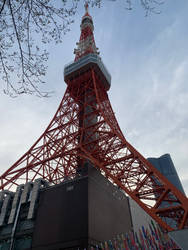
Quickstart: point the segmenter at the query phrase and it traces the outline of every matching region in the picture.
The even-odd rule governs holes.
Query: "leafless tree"
[[[133,0],[126,0],[127,9],[130,10],[132,10],[134,6],[134,4],[138,4],[136,2],[139,2],[142,7],[143,8],[145,12],[145,16],[148,16],[149,12],[150,13],[160,14],[160,10],[159,6],[163,4],[165,0],[141,0],[134,2]]]
[[[63,34],[65,34],[70,30],[70,25],[73,21],[78,5],[81,0],[63,0],[59,1],[53,0],[0,0],[0,73],[5,84],[4,91],[7,94],[11,96],[17,96],[21,94],[35,94],[42,97],[49,96],[49,92],[42,92],[39,87],[43,81],[47,68],[48,52],[45,45],[53,41],[56,43],[61,43]],[[162,4],[162,0],[137,0],[140,5],[144,8],[146,15],[150,12],[154,12],[157,13],[156,6]],[[121,0],[125,2],[125,7],[130,10],[135,7],[133,5],[134,0]],[[93,6],[100,7],[102,2],[107,0],[90,0],[89,3]]]

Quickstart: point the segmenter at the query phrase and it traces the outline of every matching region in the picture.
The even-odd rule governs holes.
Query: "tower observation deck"
[[[99,78],[104,86],[105,90],[109,90],[111,82],[111,77],[104,64],[99,56],[98,48],[96,47],[93,33],[94,27],[92,17],[89,15],[88,10],[88,5],[86,2],[85,6],[86,12],[84,16],[82,17],[82,21],[80,26],[81,28],[81,33],[79,42],[77,44],[78,48],[74,50],[75,55],[75,62],[69,64],[65,66],[64,71],[64,76],[65,82],[67,82],[72,79],[85,72],[92,69],[96,72],[95,73]]]
[[[29,150],[8,169],[0,177],[0,189],[2,192],[0,195],[0,206],[1,212],[0,223],[1,225],[10,215],[8,211],[9,202],[15,200],[11,219],[11,223],[15,221],[16,211],[20,204],[27,199],[27,191],[38,179],[43,180],[39,183],[47,182],[50,186],[62,183],[68,181],[72,181],[82,177],[94,169],[100,173],[123,193],[127,194],[159,224],[167,231],[171,231],[179,229],[188,228],[188,198],[181,192],[158,170],[137,151],[125,138],[120,128],[115,116],[108,97],[108,90],[110,89],[111,77],[99,56],[98,48],[96,47],[93,33],[94,27],[92,18],[88,12],[88,4],[85,4],[86,12],[82,18],[80,39],[74,52],[75,56],[74,62],[64,67],[64,77],[67,87],[65,93],[56,113],[45,131]],[[33,201],[31,209],[30,216],[33,216],[34,206],[34,202],[37,199],[36,192],[32,192],[30,200]],[[14,193],[16,189],[19,189],[16,198]],[[26,189],[22,187],[20,187],[21,184],[25,185]],[[24,198],[19,201],[23,194]],[[36,191],[39,185],[36,184]]]
[[[104,87],[108,91],[111,85],[111,76],[107,70],[100,57],[97,55],[90,53],[77,60],[78,61],[69,64],[65,66],[64,71],[64,78],[65,82],[67,82],[75,78],[81,74],[83,74],[89,70],[94,69],[95,72],[101,81],[104,86]]]

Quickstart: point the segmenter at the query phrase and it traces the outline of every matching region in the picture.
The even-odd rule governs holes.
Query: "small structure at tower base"
[[[14,220],[10,223],[11,212],[15,204],[13,202],[17,193],[12,194],[9,204],[5,212],[5,219],[0,228],[0,248],[5,249],[23,250],[30,249],[36,250],[73,249],[90,249],[90,247],[98,245],[99,243],[109,239],[113,239],[116,235],[128,232],[132,229],[131,213],[130,212],[128,199],[117,187],[112,184],[95,168],[90,166],[85,173],[85,176],[78,177],[73,180],[68,180],[58,185],[50,186],[41,186],[34,204],[32,204],[33,184],[31,188],[27,188],[28,191],[26,195],[26,187],[24,187],[17,203]],[[32,205],[35,210],[33,216],[29,218],[29,212]],[[27,198],[23,204],[23,196]],[[7,201],[4,200],[3,205]]]

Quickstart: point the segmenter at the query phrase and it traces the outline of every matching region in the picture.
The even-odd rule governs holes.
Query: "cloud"
[[[165,153],[170,153],[181,179],[186,183],[188,176],[184,173],[187,167],[188,143],[188,86],[187,82],[188,76],[188,59],[186,43],[188,39],[179,39],[184,32],[183,18],[178,20],[175,20],[159,32],[148,47],[144,46],[140,49],[135,48],[139,54],[138,64],[130,60],[130,56],[125,58],[130,64],[128,73],[123,63],[117,65],[119,76],[116,76],[111,96],[113,105],[119,122],[126,138],[130,141],[132,145],[146,157],[158,157]]]

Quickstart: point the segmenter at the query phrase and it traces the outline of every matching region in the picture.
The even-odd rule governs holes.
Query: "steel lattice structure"
[[[56,113],[46,130],[31,148],[11,167],[0,177],[0,190],[12,189],[24,182],[28,182],[33,181],[38,178],[42,178],[53,184],[57,184],[63,181],[67,178],[75,178],[78,173],[77,169],[84,168],[87,162],[96,168],[112,182],[123,190],[133,199],[155,220],[164,228],[169,231],[188,227],[188,199],[178,190],[154,167],[126,140],[120,128],[116,119],[109,100],[107,92],[110,86],[98,64],[90,61],[66,76],[67,89]],[[75,62],[72,67],[87,59],[91,55],[97,56],[98,52],[94,42],[92,20],[86,9],[86,13],[82,20],[80,41],[76,52]]]

